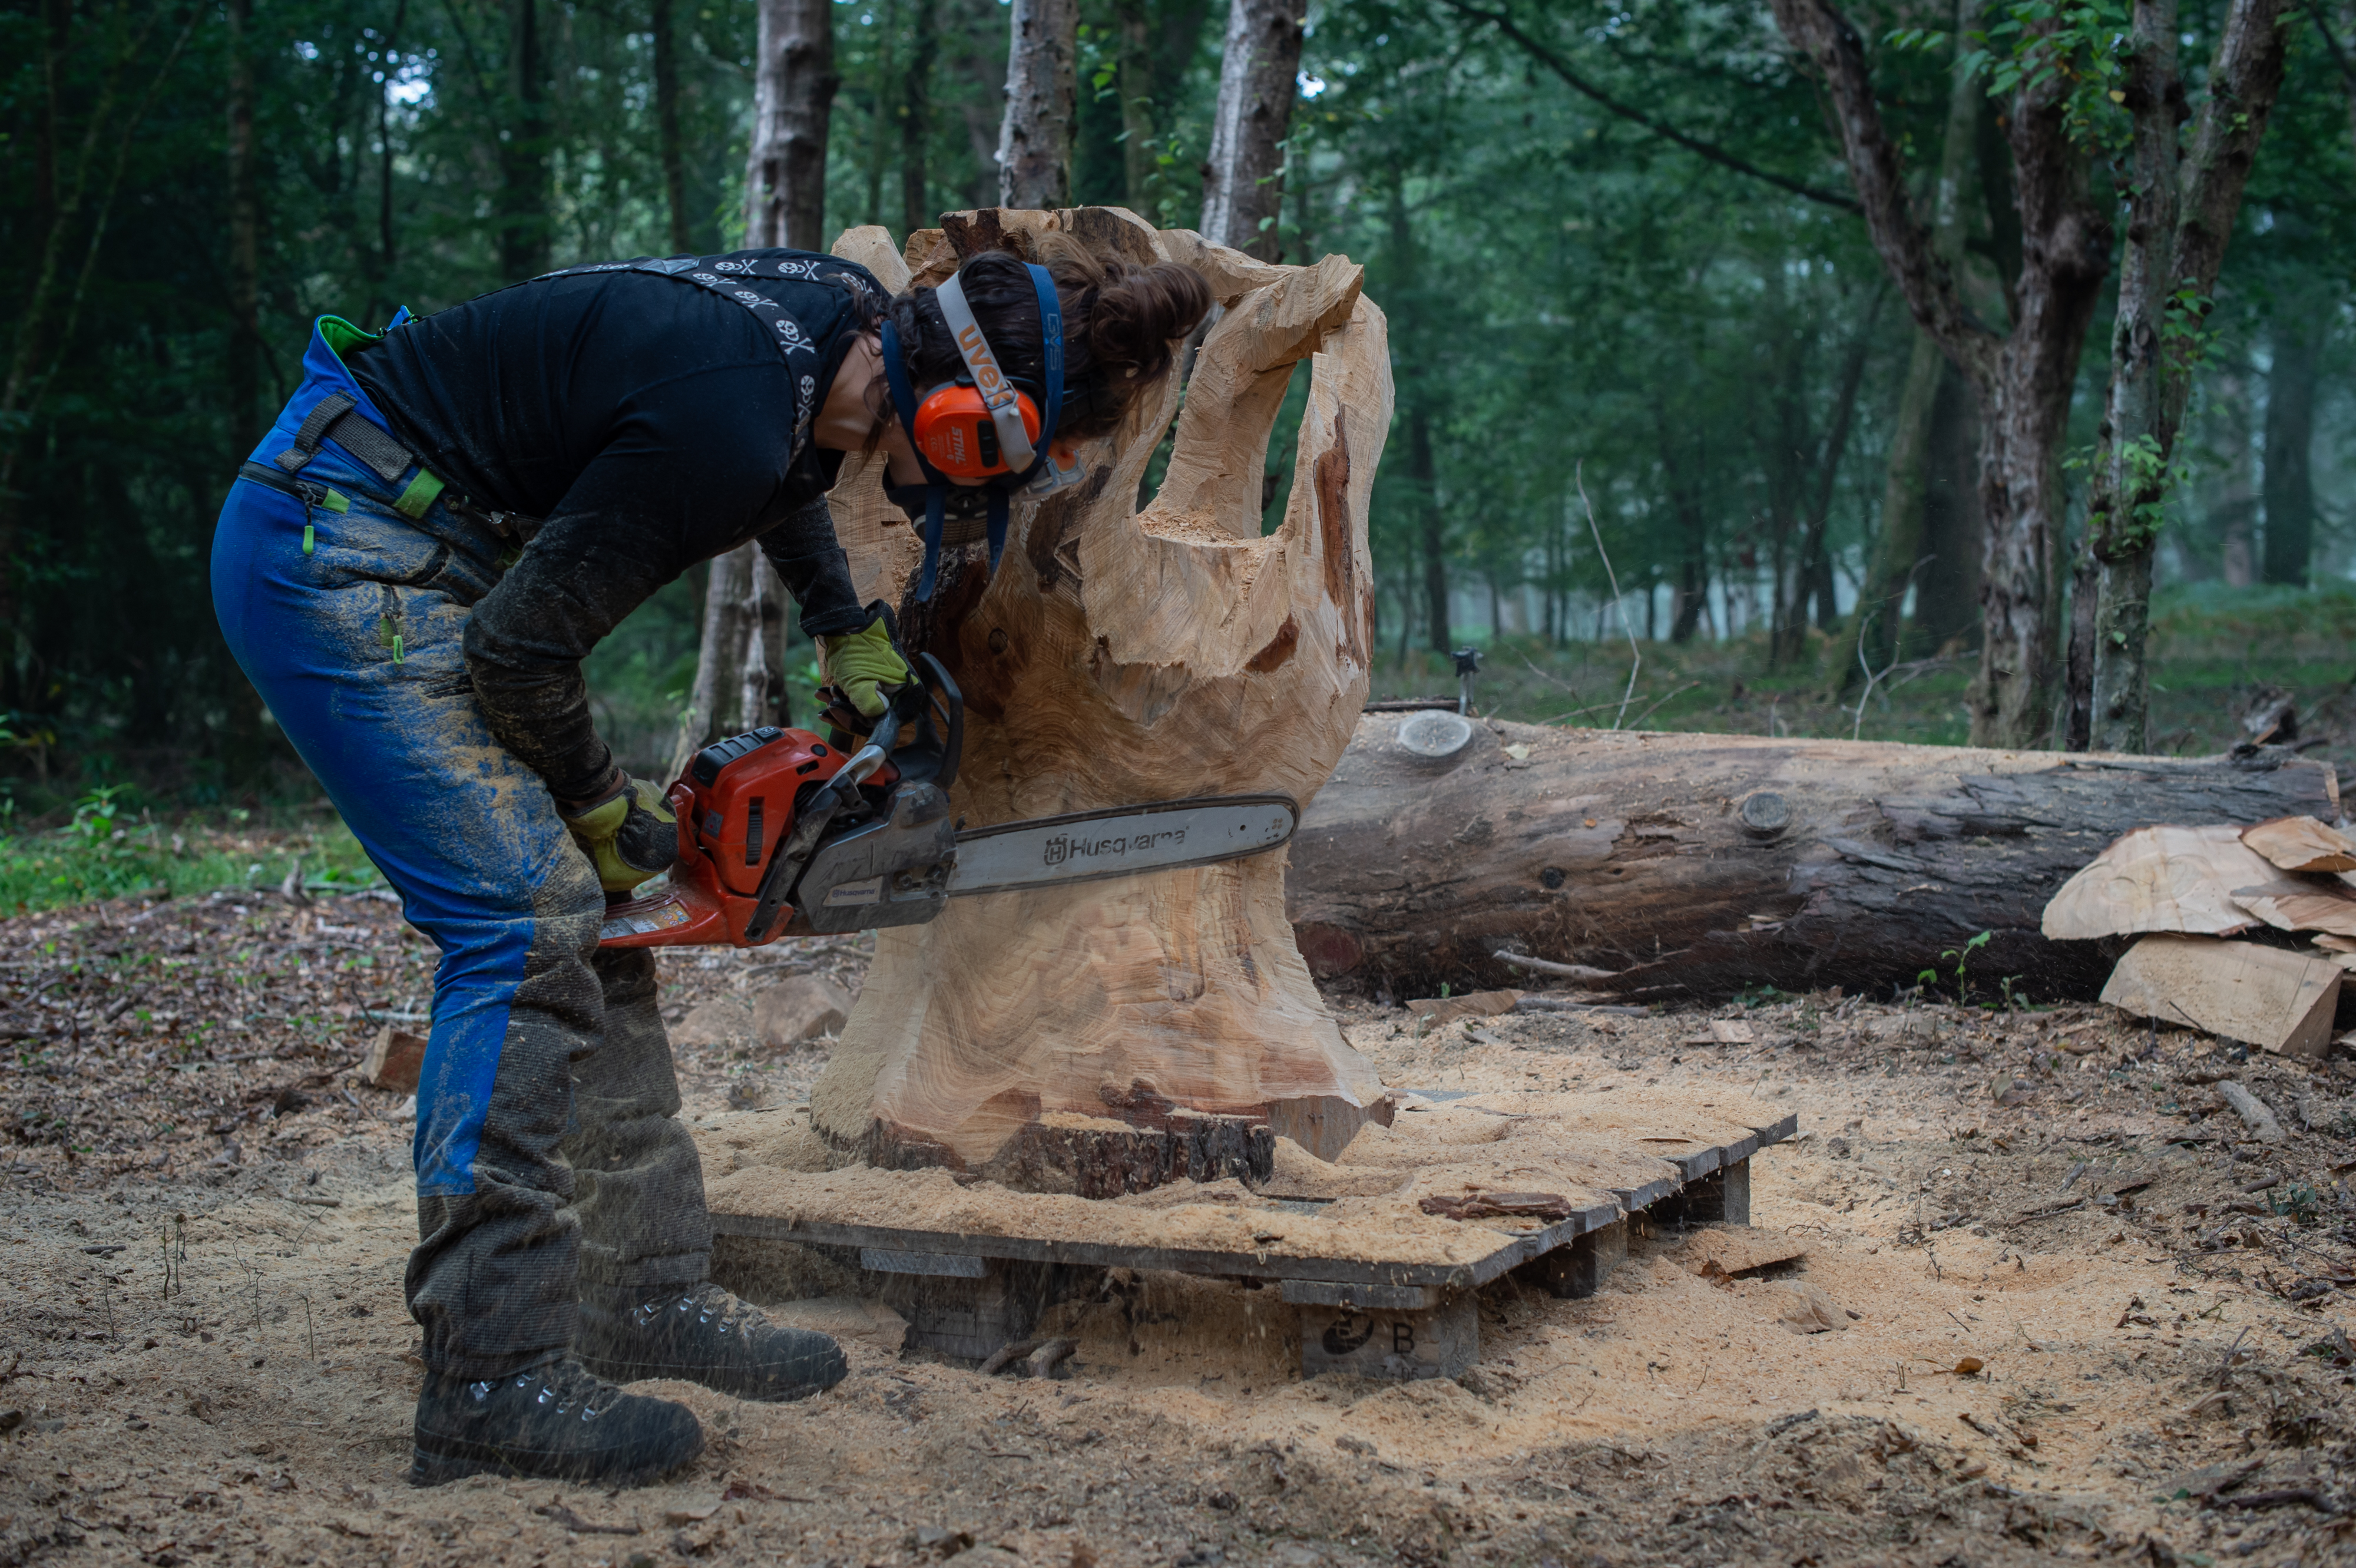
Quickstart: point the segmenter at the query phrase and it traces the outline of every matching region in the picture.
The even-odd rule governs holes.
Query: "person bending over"
[[[626,776],[594,728],[580,661],[633,609],[690,566],[756,539],[798,603],[829,679],[871,718],[910,672],[882,617],[860,606],[824,500],[846,450],[883,448],[898,486],[926,482],[882,372],[887,317],[917,397],[966,374],[933,288],[890,297],[868,271],[830,255],[760,250],[566,269],[373,334],[322,317],[305,356],[303,383],[239,473],[219,520],[210,570],[224,638],[270,711],[440,956],[413,1143],[420,1239],[404,1280],[428,1369],[415,1412],[412,1480],[426,1485],[480,1471],[611,1484],[648,1480],[695,1457],[703,1435],[686,1407],[616,1387],[642,1378],[682,1378],[745,1400],[789,1400],[832,1386],[847,1369],[830,1338],[775,1326],[708,1279],[712,1231],[658,1003],[654,954],[598,948],[605,902],[669,867],[678,841],[659,784]],[[1133,269],[1051,236],[1045,258],[1063,319],[1065,437],[1108,434],[1212,304],[1197,274],[1172,264]],[[1044,396],[1042,305],[1024,264],[997,251],[965,263],[958,285],[1011,379]]]

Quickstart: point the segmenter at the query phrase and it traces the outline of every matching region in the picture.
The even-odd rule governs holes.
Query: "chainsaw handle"
[[[837,797],[848,802],[853,790],[875,773],[889,757],[890,751],[896,741],[900,720],[895,711],[887,705],[886,711],[875,724],[865,745],[851,757],[830,779],[830,785]]]

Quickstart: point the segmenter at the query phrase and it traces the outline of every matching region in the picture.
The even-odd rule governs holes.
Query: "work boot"
[[[499,1379],[479,1380],[429,1372],[416,1409],[411,1483],[428,1487],[477,1473],[626,1487],[648,1481],[694,1460],[703,1447],[703,1433],[693,1412],[675,1402],[624,1392],[566,1356]]]
[[[578,1313],[575,1348],[584,1365],[616,1382],[663,1378],[688,1380],[742,1400],[789,1402],[829,1389],[847,1375],[847,1362],[834,1341],[822,1334],[771,1325],[761,1312],[713,1283],[686,1288],[658,1286],[584,1291]]]

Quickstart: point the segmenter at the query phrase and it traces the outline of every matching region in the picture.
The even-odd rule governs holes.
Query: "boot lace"
[[[623,1391],[586,1371],[577,1361],[567,1359],[498,1380],[470,1382],[466,1392],[477,1402],[487,1400],[494,1390],[501,1387],[561,1417],[576,1413],[584,1422],[597,1419],[623,1397]]]
[[[716,1284],[708,1282],[693,1288],[648,1300],[631,1309],[628,1321],[643,1330],[665,1324],[685,1326],[691,1324],[710,1325],[713,1333],[743,1337],[768,1323],[763,1312]]]

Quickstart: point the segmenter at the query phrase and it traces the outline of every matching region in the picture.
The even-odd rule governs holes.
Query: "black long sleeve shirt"
[[[885,295],[868,273],[837,258],[760,250],[725,257],[730,284],[756,291],[790,317],[810,349],[782,354],[769,325],[745,307],[685,279],[623,270],[557,274],[513,286],[404,325],[348,362],[350,371],[425,466],[479,506],[546,520],[512,567],[473,611],[465,647],[475,695],[495,735],[564,800],[587,799],[611,773],[611,753],[594,730],[580,661],[624,617],[686,569],[756,537],[798,604],[804,631],[831,636],[866,625],[823,499],[838,472],[841,454],[816,449],[797,419],[822,406],[841,361]],[[784,266],[805,275],[763,275]]]

